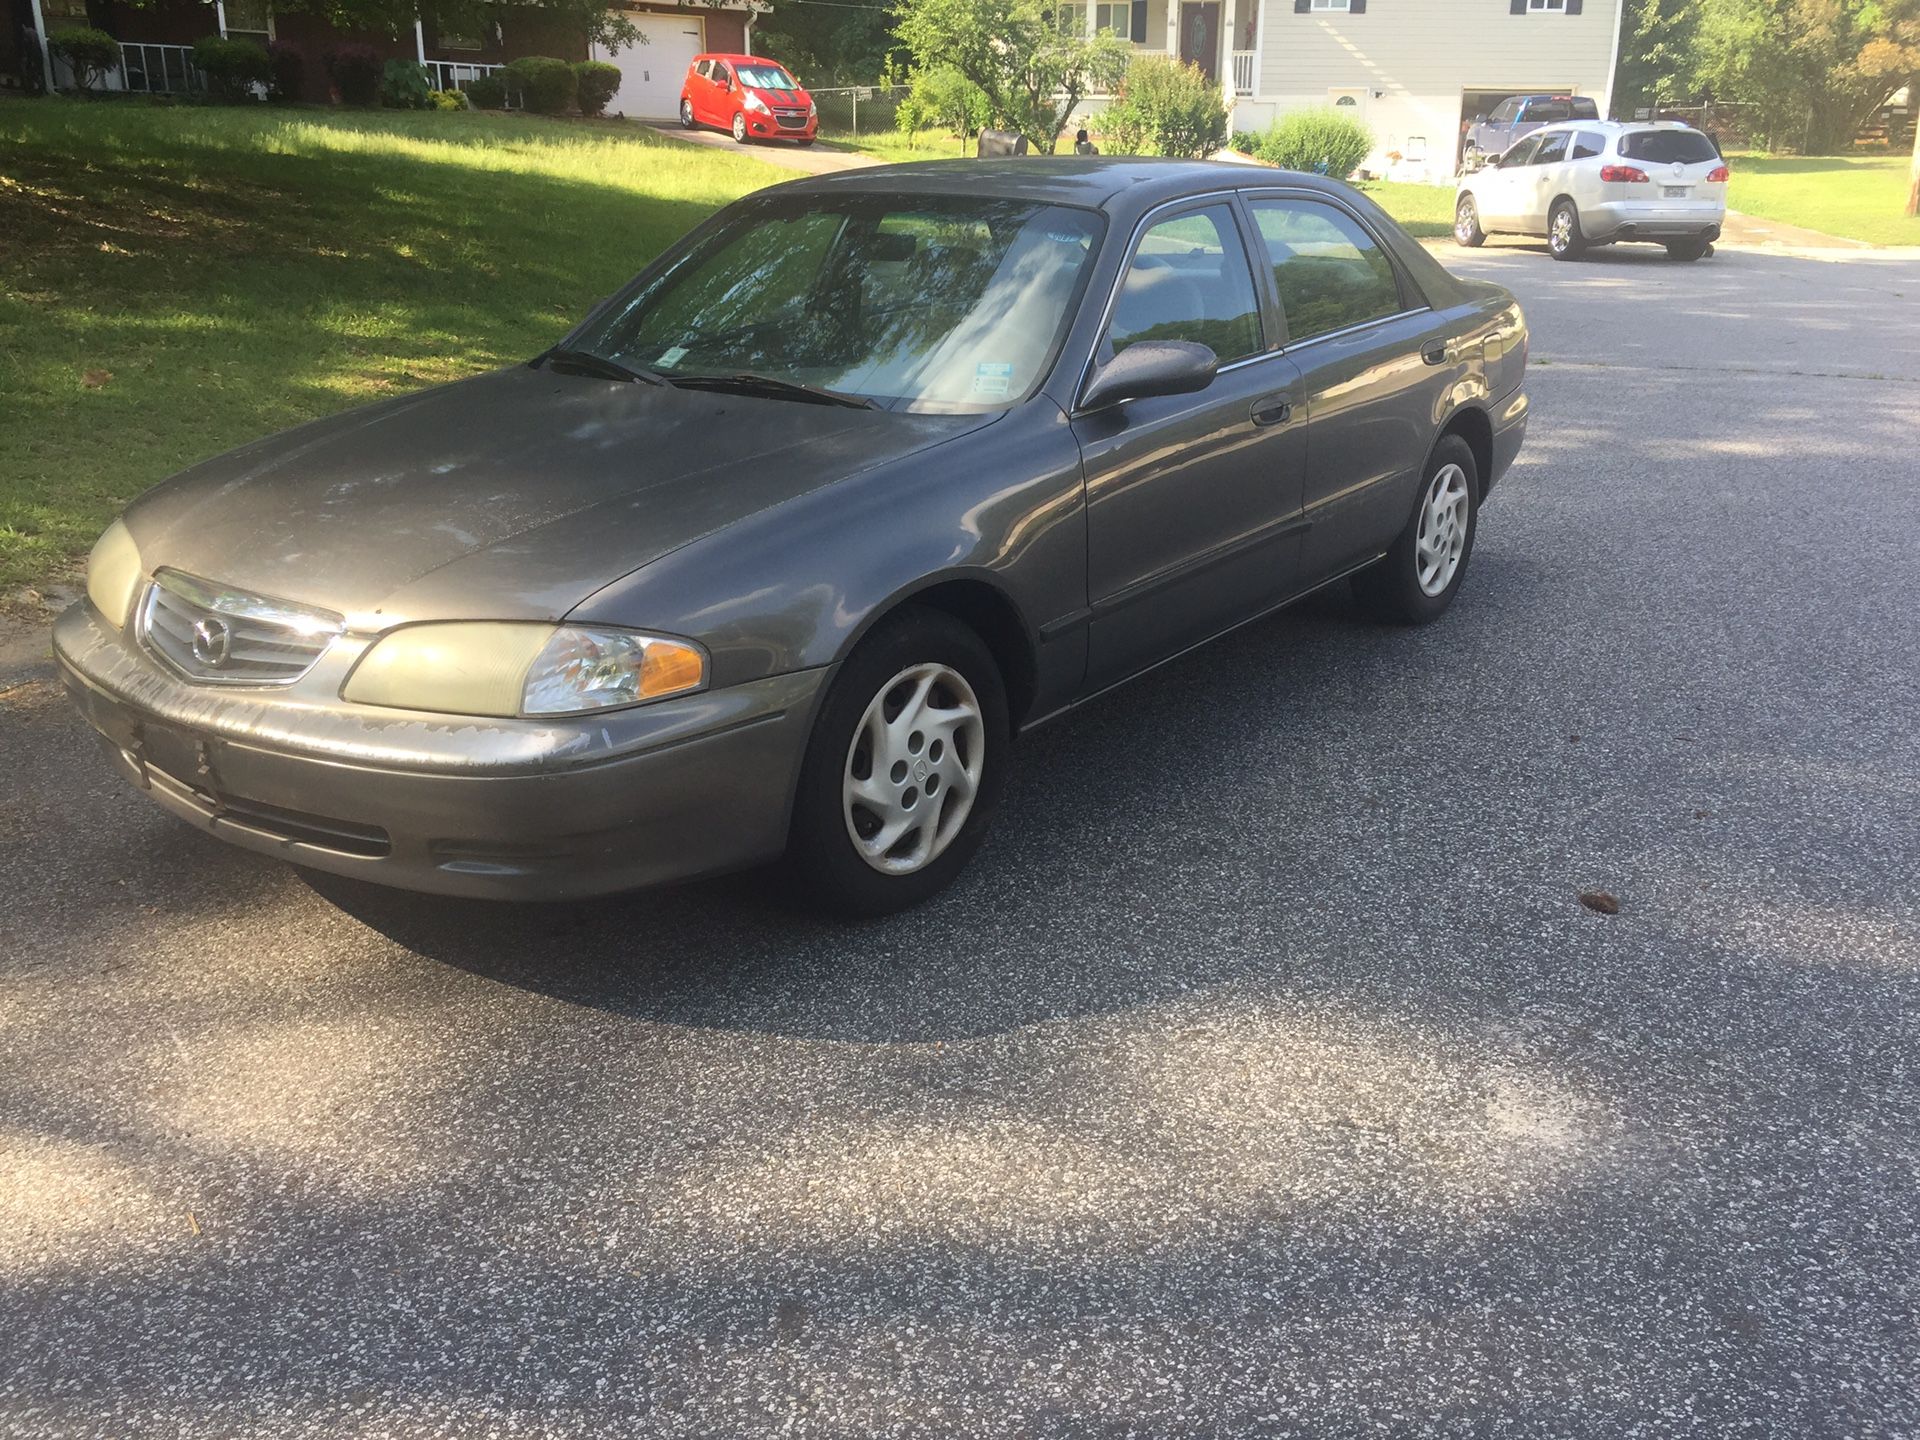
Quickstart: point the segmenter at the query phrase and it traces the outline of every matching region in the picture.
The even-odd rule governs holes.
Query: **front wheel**
[[[1666,246],[1669,256],[1675,260],[1691,262],[1699,260],[1712,253],[1712,245],[1703,239],[1695,238],[1671,243]]]
[[[805,903],[848,917],[873,917],[906,909],[931,897],[957,877],[981,842],[1005,780],[1010,724],[1004,682],[988,648],[975,632],[944,612],[909,607],[882,621],[842,664],[819,715],[802,768],[789,837],[788,863]]]
[[[1454,234],[1457,242],[1464,247],[1477,248],[1484,244],[1486,235],[1478,219],[1476,202],[1472,194],[1463,194],[1457,200]]]
[[[680,103],[679,113],[680,121],[684,128],[691,130],[696,128],[696,121],[692,105],[689,99],[683,98]]]
[[[1414,512],[1384,558],[1352,578],[1354,595],[1375,618],[1398,624],[1424,624],[1437,618],[1449,607],[1465,575],[1476,532],[1480,477],[1471,447],[1457,435],[1447,435],[1436,446],[1424,472]]]
[[[736,112],[732,120],[731,127],[732,137],[736,143],[744,145],[748,143],[749,138],[744,113]]]
[[[1561,199],[1555,203],[1550,213],[1548,235],[1548,247],[1554,259],[1562,261],[1578,259],[1587,247],[1575,205],[1571,200]]]

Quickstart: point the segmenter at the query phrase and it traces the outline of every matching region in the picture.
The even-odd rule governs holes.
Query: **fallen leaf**
[[[1588,891],[1579,893],[1579,900],[1582,905],[1590,910],[1603,915],[1618,914],[1620,907],[1620,901],[1610,893],[1602,891]]]
[[[187,1216],[192,1233],[196,1237],[200,1237],[202,1233],[201,1229],[192,1211],[188,1210]]]
[[[102,369],[89,369],[82,373],[81,382],[85,388],[98,389],[107,384],[113,377],[112,372]]]

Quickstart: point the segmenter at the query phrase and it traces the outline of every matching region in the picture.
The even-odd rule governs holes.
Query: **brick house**
[[[479,35],[448,33],[426,17],[400,35],[342,30],[307,12],[274,13],[267,0],[169,0],[138,7],[115,0],[0,0],[13,8],[7,37],[15,54],[0,54],[0,65],[10,77],[17,73],[18,46],[35,45],[61,87],[72,82],[64,64],[46,55],[44,37],[87,24],[111,33],[122,44],[122,67],[105,80],[109,88],[173,94],[199,85],[190,63],[191,44],[202,36],[216,34],[291,45],[305,56],[302,100],[325,101],[331,96],[323,59],[344,44],[364,44],[386,57],[412,59],[427,66],[436,89],[463,89],[475,78],[523,56],[544,55],[571,61],[606,59],[627,72],[611,111],[649,117],[674,115],[685,66],[702,50],[749,51],[755,11],[750,0],[686,4],[634,3],[622,10],[648,42],[611,51],[590,42],[581,28],[542,11],[537,5],[502,5]]]

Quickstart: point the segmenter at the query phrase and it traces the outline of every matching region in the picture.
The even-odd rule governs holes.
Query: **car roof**
[[[786,68],[782,63],[768,56],[759,56],[729,52],[703,52],[694,58],[695,65],[702,60],[716,60],[737,63],[757,63],[773,65],[783,69]]]
[[[811,177],[775,187],[779,192],[831,194],[875,190],[898,194],[950,194],[985,195],[1098,209],[1124,217],[1173,200],[1214,191],[1270,185],[1352,195],[1351,191],[1320,176],[1238,163],[1141,157],[1026,156],[997,159],[955,159],[880,166]]]

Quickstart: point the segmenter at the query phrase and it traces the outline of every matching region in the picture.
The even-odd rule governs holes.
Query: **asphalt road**
[[[994,839],[961,887],[919,914],[849,930],[787,916],[752,877],[569,909],[484,908],[355,888],[233,851],[164,816],[112,776],[41,665],[13,669],[0,717],[0,1433],[34,1435],[1894,1435],[1920,1433],[1920,603],[1920,262],[1723,253],[1701,266],[1623,250],[1571,267],[1518,247],[1447,260],[1515,288],[1534,319],[1534,436],[1487,510],[1465,595],[1445,622],[1411,634],[1369,627],[1337,596],[1246,630],[1029,740]],[[1618,895],[1616,916],[1577,903],[1594,888]]]

